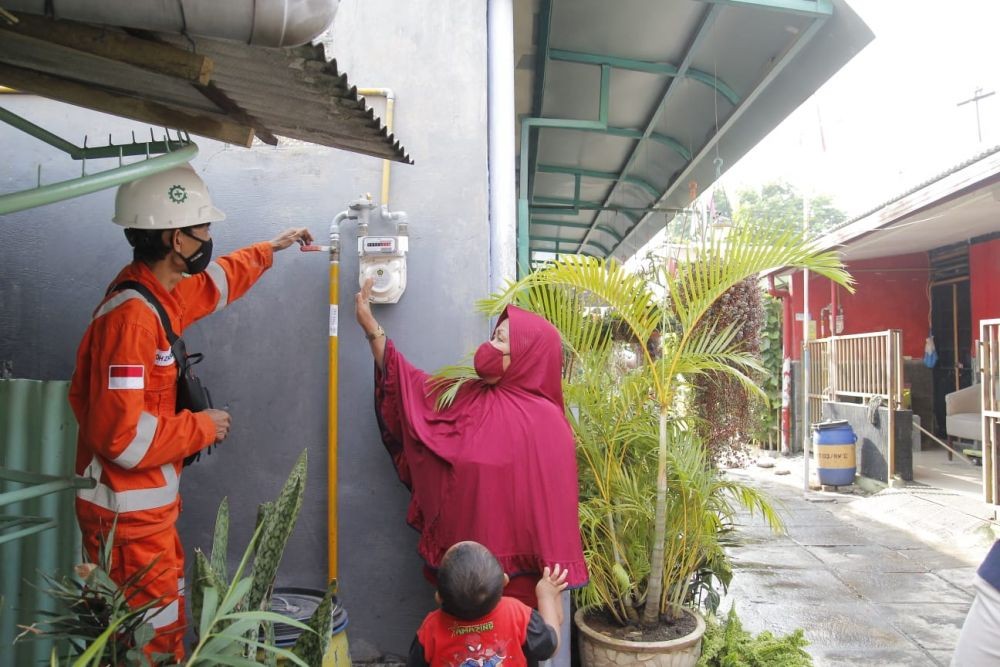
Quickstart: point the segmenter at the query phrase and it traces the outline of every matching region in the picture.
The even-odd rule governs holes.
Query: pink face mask
[[[499,378],[504,374],[503,361],[505,354],[488,342],[484,342],[477,350],[474,357],[474,367],[477,374],[484,379]]]

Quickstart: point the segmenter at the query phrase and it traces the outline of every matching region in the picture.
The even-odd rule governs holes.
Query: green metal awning
[[[625,3],[602,0],[519,0],[515,5],[516,32],[524,35],[535,21],[534,40],[515,46],[517,63],[518,153],[518,265],[524,268],[534,261],[565,252],[628,258],[690,202],[692,192],[706,189],[873,38],[871,32],[843,0],[631,0]]]

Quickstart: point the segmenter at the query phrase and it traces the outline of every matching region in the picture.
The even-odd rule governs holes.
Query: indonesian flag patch
[[[144,365],[111,365],[109,368],[109,376],[108,389],[112,390],[129,389],[144,389]]]

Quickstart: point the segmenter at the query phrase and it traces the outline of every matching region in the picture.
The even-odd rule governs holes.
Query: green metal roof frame
[[[669,220],[688,203],[685,185],[693,179],[703,191],[722,173],[715,151],[723,140],[736,146],[726,152],[729,167],[870,40],[872,35],[843,0],[675,0],[668,11],[687,10],[694,13],[693,30],[682,36],[676,35],[670,47],[683,55],[676,62],[626,57],[631,45],[603,42],[616,53],[589,53],[553,45],[553,31],[560,14],[593,11],[595,6],[571,6],[572,0],[540,0],[531,115],[521,118],[518,199],[518,264],[522,271],[535,263],[535,253],[578,253],[625,258],[663,226],[652,229],[652,216],[661,213]],[[759,64],[763,73],[747,86],[726,80],[726,71],[713,73],[694,66],[698,59],[705,60],[707,48],[730,49],[729,57],[740,58],[740,43],[709,46],[713,30],[726,12],[768,13],[766,20],[786,26],[782,33],[767,25],[767,35],[782,34],[786,41],[769,45],[777,56]],[[554,62],[582,68],[600,68],[596,119],[547,116],[542,111],[555,95],[547,84]],[[661,76],[663,87],[643,125],[631,127],[609,123],[612,104],[627,106],[630,101],[611,97],[611,80],[618,70]],[[714,97],[717,121],[707,136],[683,125],[663,131],[674,119],[667,109],[688,90],[678,82],[687,80],[701,85]],[[583,141],[594,133],[633,141],[625,159],[615,170],[592,168],[595,156],[587,153]],[[638,172],[637,163],[651,145],[663,147],[682,165],[655,184]],[[579,141],[576,163],[542,161],[539,137],[553,130],[570,130],[559,137],[561,143]],[[572,184],[572,198],[537,187],[538,174],[562,176],[565,185]],[[573,28],[612,34],[607,28],[608,15],[583,18],[573,15]],[[602,197],[583,197],[585,182],[592,191],[605,183]],[[760,51],[752,21],[744,44],[752,43]],[[609,212],[624,223],[611,224],[603,214]]]

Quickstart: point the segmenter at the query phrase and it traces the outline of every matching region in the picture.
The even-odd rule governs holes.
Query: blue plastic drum
[[[855,445],[857,437],[849,423],[845,420],[820,422],[813,425],[813,446],[819,481],[821,485],[834,486],[850,485],[854,483],[856,472],[856,462]]]

